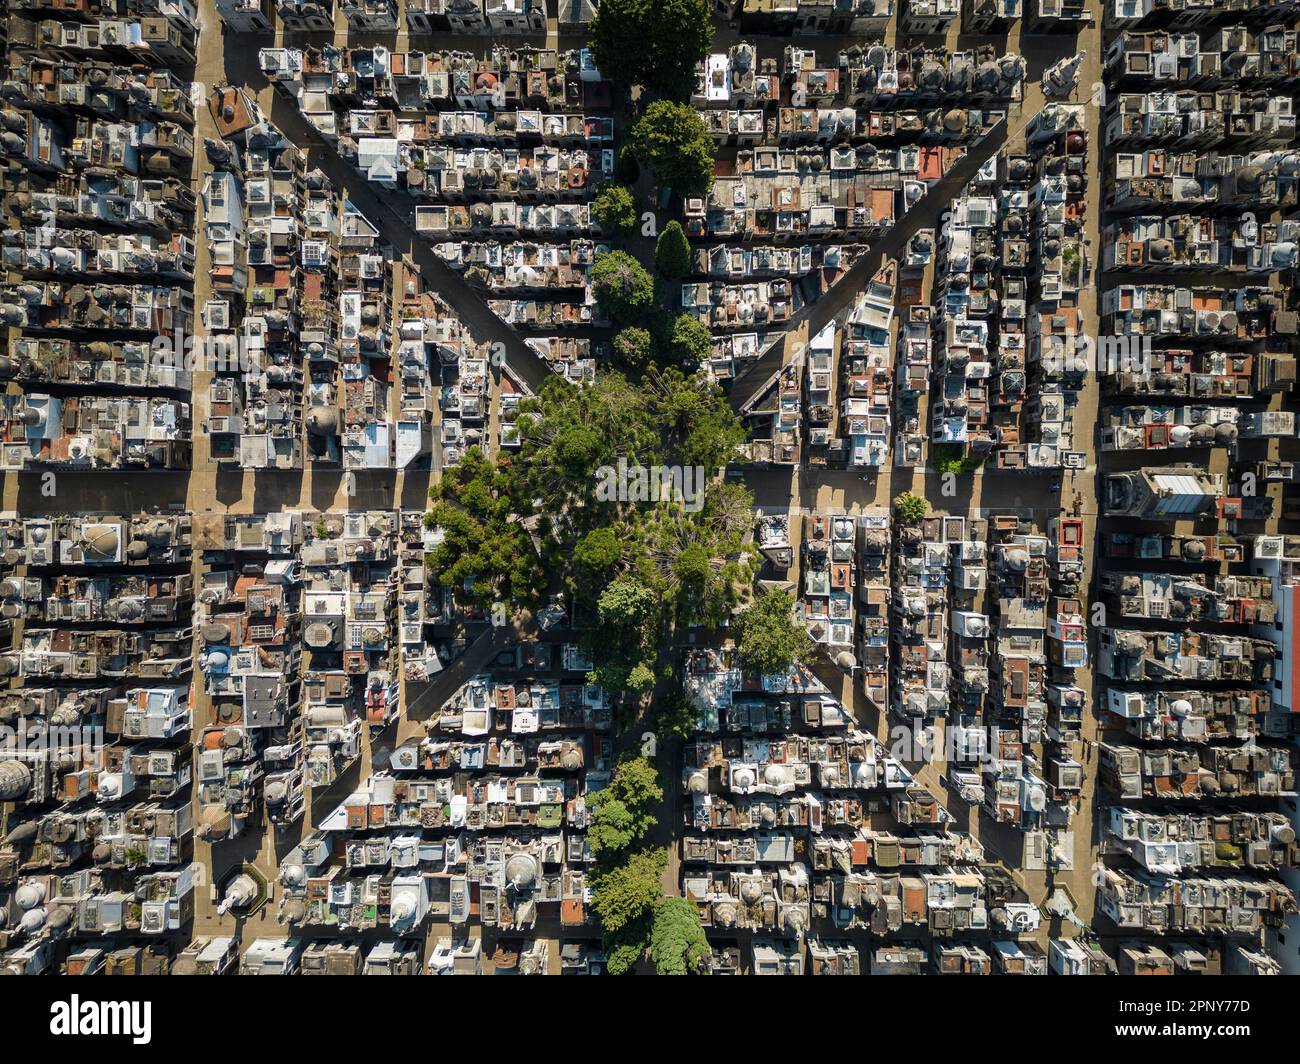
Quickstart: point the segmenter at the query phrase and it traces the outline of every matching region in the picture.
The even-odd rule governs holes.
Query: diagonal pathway
[[[491,310],[484,298],[435,253],[431,245],[414,231],[413,220],[400,209],[411,202],[402,194],[380,194],[303,115],[294,100],[269,85],[257,65],[257,50],[251,48],[227,51],[226,78],[257,94],[258,101],[274,125],[287,137],[301,147],[310,146],[310,165],[319,167],[331,181],[379,230],[384,240],[417,267],[430,289],[450,307],[480,340],[503,345],[507,366],[535,392],[554,374],[547,362]]]
[[[997,154],[1009,138],[1005,118],[969,150],[884,236],[869,248],[824,296],[803,308],[790,319],[782,336],[775,340],[733,383],[729,397],[733,408],[739,412],[760,396],[786,363],[785,348],[790,336],[806,324],[811,336],[849,305],[886,259],[900,255],[908,240],[923,228],[936,226],[941,215],[951,201],[986,162]]]

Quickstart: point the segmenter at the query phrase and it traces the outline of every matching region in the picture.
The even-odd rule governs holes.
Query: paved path
[[[985,163],[1000,151],[1007,139],[1007,122],[1003,120],[971,148],[890,230],[874,243],[822,297],[804,307],[790,319],[782,335],[739,375],[732,384],[730,398],[733,409],[742,410],[758,398],[785,364],[785,349],[789,334],[806,324],[809,335],[814,335],[840,312],[850,305],[887,258],[897,258],[911,238],[922,229],[937,227],[939,219],[954,198]]]

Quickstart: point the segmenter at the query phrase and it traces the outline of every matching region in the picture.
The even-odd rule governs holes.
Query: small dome
[[[39,883],[28,882],[23,884],[15,891],[14,898],[19,907],[24,910],[29,910],[41,905],[45,898],[45,888]]]
[[[0,762],[0,800],[12,800],[22,797],[31,787],[33,780],[30,768],[22,762],[14,760]]]
[[[532,887],[536,883],[537,873],[536,860],[527,854],[515,854],[506,862],[505,873],[507,881],[512,887],[520,890]]]
[[[310,408],[307,418],[307,427],[312,434],[318,436],[327,436],[336,435],[338,431],[338,412],[336,408],[319,406]]]

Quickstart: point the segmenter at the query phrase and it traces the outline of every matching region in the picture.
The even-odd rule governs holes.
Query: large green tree
[[[429,492],[434,504],[424,517],[426,527],[441,530],[443,540],[426,555],[426,567],[433,580],[454,590],[457,599],[487,608],[499,600],[511,608],[535,605],[547,585],[534,544],[518,516],[527,506],[510,493],[510,478],[475,448],[470,448],[460,463],[445,472],[442,480]]]
[[[680,624],[718,626],[747,595],[754,575],[754,553],[743,541],[752,523],[752,499],[741,485],[723,483],[718,474],[735,454],[746,433],[721,392],[706,376],[650,366],[638,385],[614,371],[602,373],[592,385],[576,389],[555,377],[537,395],[521,403],[518,419],[520,447],[508,462],[512,495],[528,509],[545,565],[562,574],[586,625],[580,641],[593,664],[590,678],[617,696],[651,692],[662,669],[661,650]],[[676,492],[633,490],[660,486],[665,468]]]
[[[679,314],[673,323],[670,346],[673,361],[684,368],[695,370],[708,359],[711,353],[713,338],[709,327],[694,314]]]
[[[597,66],[605,77],[643,85],[655,92],[683,100],[687,99],[694,88],[696,64],[707,55],[712,43],[713,27],[708,0],[602,0],[591,24],[589,39]]]
[[[601,309],[614,321],[623,324],[634,324],[640,321],[654,304],[655,292],[653,277],[631,255],[621,251],[611,251],[597,256],[591,275],[592,288]]]
[[[628,848],[640,842],[645,834],[657,821],[652,811],[664,798],[656,767],[646,759],[638,757],[622,759],[616,767],[608,786],[592,795],[588,802],[590,820],[587,837],[595,857],[607,864]]]
[[[788,592],[773,590],[761,594],[754,603],[739,614],[736,620],[739,652],[743,664],[764,674],[783,672],[795,663],[808,660],[812,653],[812,642],[804,625],[794,616],[794,597]]]
[[[602,591],[615,576],[622,562],[623,550],[618,531],[611,527],[600,527],[592,530],[576,543],[574,548],[571,585],[576,594],[584,601],[594,603]]]
[[[635,228],[637,220],[636,202],[631,192],[623,186],[606,182],[599,190],[592,203],[591,210],[600,223],[602,229],[611,234],[631,232]]]
[[[556,377],[549,378],[538,395],[522,402],[517,420],[522,446],[511,466],[518,496],[535,501],[553,524],[572,530],[573,538],[593,527],[608,527],[611,516],[597,503],[598,469],[613,466],[621,457],[632,463],[652,464],[658,460],[661,448],[661,435],[648,418],[644,394],[619,373],[605,373],[589,387],[574,388]]]
[[[656,241],[655,268],[660,275],[671,280],[679,279],[687,275],[691,269],[691,250],[682,226],[675,220],[671,220],[665,226]]]
[[[709,497],[716,485],[709,485],[701,511],[691,514],[683,513],[681,508],[661,507],[645,518],[644,555],[637,563],[659,589],[670,611],[669,627],[691,626],[718,627],[735,607],[747,597],[756,569],[754,552],[744,543],[740,534],[725,531],[713,521]]]
[[[641,694],[653,687],[660,630],[660,602],[657,591],[630,575],[624,575],[610,583],[600,594],[597,606],[597,623],[584,633],[583,646],[596,665],[588,679],[615,694],[625,691]]]
[[[660,900],[655,907],[650,947],[657,974],[664,975],[685,975],[699,972],[703,963],[710,955],[710,947],[700,921],[698,910],[687,898],[675,897]]]
[[[735,416],[721,390],[703,373],[687,374],[675,368],[647,374],[644,386],[652,419],[662,435],[665,451],[672,456],[673,461],[686,466],[701,466],[709,479],[730,462],[746,435],[743,425]]]
[[[697,112],[689,106],[661,100],[650,104],[629,134],[627,143],[638,159],[652,170],[659,184],[669,186],[682,196],[703,196],[713,185],[715,148],[712,133]]]
[[[625,975],[632,972],[636,965],[643,959],[649,944],[648,918],[642,917],[623,926],[618,932],[612,933],[606,932],[602,937],[602,948],[606,958],[606,973],[613,976]]]
[[[698,717],[698,712],[688,697],[680,691],[671,691],[658,698],[654,706],[654,720],[656,731],[661,735],[672,735],[685,740],[695,731]]]
[[[631,369],[638,370],[645,366],[649,360],[653,349],[653,341],[651,333],[643,327],[631,326],[621,329],[614,337],[612,343],[614,353],[619,363]]]
[[[667,852],[661,849],[652,849],[633,853],[623,862],[608,869],[596,871],[593,877],[592,906],[606,935],[616,935],[630,924],[645,920],[662,893],[661,877],[667,864]]]

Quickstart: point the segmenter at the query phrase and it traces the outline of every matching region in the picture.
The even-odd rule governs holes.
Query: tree
[[[972,472],[982,464],[982,459],[976,456],[965,454],[959,444],[934,444],[931,449],[931,461],[936,471],[942,473],[966,474]]]
[[[644,811],[662,801],[663,793],[658,770],[653,763],[644,757],[624,757],[617,764],[607,789],[631,808]],[[646,830],[656,821],[649,817],[644,825]]]
[[[593,876],[592,908],[607,935],[616,935],[634,922],[644,920],[662,893],[661,876],[667,864],[667,853],[662,848],[631,853],[624,862],[604,870],[597,870]]]
[[[426,528],[442,530],[442,541],[426,555],[426,567],[432,579],[485,609],[500,600],[513,607],[535,604],[548,585],[531,538],[517,516],[526,507],[511,495],[509,477],[490,462],[478,448],[469,448],[461,463],[445,472],[443,479],[429,492],[434,504],[423,520]]]
[[[581,643],[595,665],[588,679],[614,693],[626,691],[642,693],[653,686],[659,629],[660,601],[656,592],[630,575],[624,575],[608,585],[599,597],[597,608],[599,624],[585,631]]]
[[[712,188],[715,150],[712,133],[697,112],[689,106],[661,100],[650,104],[629,134],[627,143],[640,161],[651,169],[660,185],[668,185],[682,196],[703,196]]]
[[[610,584],[599,597],[598,612],[602,623],[621,628],[637,628],[653,615],[658,600],[653,590],[637,582],[634,578],[624,577]]]
[[[654,709],[655,728],[658,732],[673,735],[683,740],[689,738],[696,728],[697,712],[690,700],[681,691],[674,691],[666,694],[656,702]]]
[[[626,146],[619,150],[616,165],[616,177],[621,184],[630,187],[636,183],[640,175],[640,167],[633,153]]]
[[[794,663],[808,660],[812,653],[812,642],[803,624],[795,619],[794,598],[789,592],[771,590],[764,593],[737,617],[738,647],[743,664],[763,674],[784,673]]]
[[[588,839],[597,858],[606,861],[639,842],[657,821],[652,811],[664,798],[656,767],[646,759],[624,757],[617,765],[608,786],[592,795],[588,802],[590,821]]]
[[[587,833],[587,838],[593,854],[598,858],[608,854],[622,852],[640,839],[641,833],[636,830],[638,818],[626,805],[611,794],[607,789],[593,794],[588,804],[590,816]]]
[[[627,690],[638,695],[644,695],[653,689],[656,679],[654,671],[651,665],[645,661],[640,661],[628,671],[624,684]]]
[[[590,27],[589,39],[596,63],[604,77],[643,85],[656,92],[685,100],[695,85],[695,66],[708,52],[712,44],[713,29],[708,0],[602,0]]]
[[[754,497],[743,483],[715,480],[710,483],[706,492],[705,505],[700,517],[711,533],[721,541],[737,542],[752,528],[754,519]]]
[[[602,936],[602,948],[606,958],[606,970],[609,975],[618,976],[630,973],[643,958],[649,945],[649,933],[646,919],[642,918],[626,925],[614,934],[607,933]]]
[[[675,280],[686,276],[691,271],[691,250],[683,229],[675,219],[667,223],[657,239],[655,259],[656,271],[663,277]]]
[[[658,462],[661,449],[661,433],[648,417],[645,395],[618,373],[608,372],[587,387],[574,388],[555,376],[549,378],[538,395],[521,403],[517,423],[522,444],[510,468],[517,496],[537,502],[537,511],[570,538],[565,541],[570,545],[589,528],[610,526],[614,516],[597,499],[598,469],[615,465],[620,457],[632,464]]]
[[[591,278],[594,293],[600,306],[613,320],[623,323],[636,323],[654,303],[655,293],[653,278],[631,255],[621,251],[612,251],[598,256],[592,269]]]
[[[925,517],[928,511],[928,505],[924,498],[909,491],[905,491],[896,496],[893,502],[895,512],[900,521],[906,525],[915,525],[920,523]]]
[[[643,527],[644,549],[637,561],[638,568],[659,591],[671,610],[671,619],[675,624],[716,627],[722,623],[751,586],[756,567],[756,552],[738,534],[723,533],[709,515],[708,490],[700,512],[688,513],[681,507],[661,507],[647,515]]]
[[[589,601],[595,600],[613,577],[622,559],[622,545],[615,530],[608,527],[601,527],[593,530],[578,541],[573,552],[573,574],[572,585],[579,596]]]
[[[665,451],[673,462],[685,466],[700,466],[710,478],[729,463],[746,436],[744,427],[719,388],[703,373],[687,374],[675,368],[649,373],[645,382],[650,417],[661,433]]]
[[[697,317],[691,314],[681,314],[676,317],[673,326],[670,347],[673,360],[684,368],[694,371],[711,355],[713,338],[709,327]]]
[[[605,183],[598,191],[592,203],[591,210],[603,229],[610,233],[628,233],[635,229],[637,221],[636,202],[630,190],[620,185]]]
[[[703,961],[710,956],[710,946],[701,924],[697,907],[686,898],[674,897],[660,900],[655,907],[650,948],[657,975],[686,975],[699,970]]]
[[[625,365],[631,368],[638,369],[646,365],[649,360],[653,345],[651,333],[646,328],[631,326],[622,329],[613,337],[613,348],[616,358]]]

